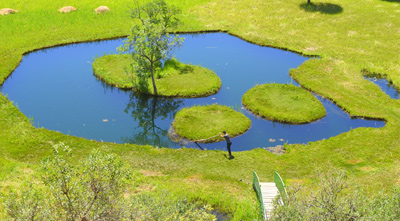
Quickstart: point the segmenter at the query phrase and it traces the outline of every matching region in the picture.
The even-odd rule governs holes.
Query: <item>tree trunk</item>
[[[153,146],[155,147],[156,146],[160,146],[159,137],[156,132],[155,129],[156,125],[155,124],[155,117],[157,102],[157,97],[150,98],[152,99],[152,120],[151,118],[152,124],[152,129],[154,137],[154,138]]]
[[[154,67],[154,63],[152,61],[151,66],[151,74],[153,87],[155,95],[159,94],[157,92],[157,90],[154,77],[153,71]]]
[[[311,0],[307,0],[307,4],[310,4],[311,2]]]

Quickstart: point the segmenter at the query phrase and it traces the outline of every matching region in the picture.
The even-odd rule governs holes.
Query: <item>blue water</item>
[[[365,77],[365,79],[369,80],[374,83],[378,85],[381,90],[383,91],[393,99],[399,99],[399,91],[395,88],[394,88],[393,84],[389,83],[386,79],[382,78],[370,77]]]
[[[181,144],[172,142],[168,137],[168,132],[176,112],[184,107],[216,103],[229,106],[241,111],[252,120],[251,129],[244,134],[233,139],[232,151],[250,150],[255,148],[297,143],[305,143],[331,137],[358,127],[383,127],[385,122],[359,119],[353,119],[330,101],[317,96],[327,111],[326,117],[306,125],[291,125],[272,122],[255,116],[242,107],[241,98],[246,91],[258,84],[273,83],[297,84],[289,76],[289,69],[297,67],[309,58],[286,51],[254,45],[224,33],[212,33],[210,34],[181,35],[186,38],[181,48],[176,51],[175,56],[182,62],[204,66],[214,71],[221,79],[223,88],[215,95],[203,98],[175,99],[155,98],[139,95],[134,92],[120,90],[104,84],[93,75],[92,64],[94,57],[116,52],[116,48],[123,43],[123,39],[69,45],[37,51],[24,56],[23,61],[2,86],[0,90],[10,98],[27,117],[32,118],[35,125],[67,134],[94,140],[121,143],[133,143],[175,148],[180,148]],[[211,144],[200,144],[205,149],[225,149],[225,141]],[[194,143],[187,143],[186,147],[198,148]]]

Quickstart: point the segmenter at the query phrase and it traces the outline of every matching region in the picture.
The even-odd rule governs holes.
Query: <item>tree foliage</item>
[[[119,219],[123,217],[124,211],[124,199],[123,194],[126,190],[131,177],[131,172],[128,166],[112,154],[106,155],[95,149],[82,164],[76,165],[71,163],[72,152],[69,147],[61,143],[53,146],[53,157],[46,158],[42,162],[42,168],[43,172],[42,179],[45,188],[41,189],[37,186],[31,186],[28,191],[22,191],[20,198],[15,192],[11,194],[6,202],[6,208],[10,217],[17,220],[40,220],[44,219],[57,220],[88,220]],[[23,216],[21,211],[31,211]]]
[[[135,84],[143,91],[149,90],[148,89],[147,77],[150,75],[152,79],[154,94],[157,94],[157,88],[155,82],[155,71],[162,66],[161,63],[170,57],[174,49],[182,45],[183,39],[176,35],[173,37],[169,35],[168,31],[177,26],[180,22],[177,16],[181,11],[176,7],[167,5],[164,0],[157,0],[143,5],[136,4],[131,13],[131,17],[138,22],[131,28],[131,33],[123,46],[118,49],[123,52],[130,51],[134,61],[134,71],[137,77]]]
[[[126,165],[114,155],[105,155],[95,149],[81,165],[77,166],[70,163],[70,158],[72,157],[71,150],[68,146],[56,146],[54,149],[54,156],[43,161],[43,168],[44,172],[43,179],[44,183],[49,189],[52,194],[52,201],[57,209],[53,212],[59,217],[68,217],[68,220],[97,219],[105,218],[110,219],[119,219],[123,212],[122,210],[123,194],[126,190],[128,182],[130,179],[131,172],[127,165]],[[59,147],[63,148],[64,155],[60,155]]]
[[[48,204],[43,196],[43,192],[39,190],[30,185],[29,190],[24,190],[19,194],[15,192],[11,192],[10,196],[5,201],[5,207],[7,211],[9,218],[13,220],[45,220],[45,218],[49,216],[49,210],[43,207]]]
[[[133,196],[125,193],[132,187],[132,172],[129,166],[113,154],[104,154],[95,149],[81,164],[71,164],[72,155],[71,149],[62,143],[53,147],[53,156],[42,161],[42,180],[44,185],[31,185],[29,189],[19,192],[12,191],[5,199],[4,207],[10,220],[79,220],[83,221],[90,220],[139,220],[148,217],[144,220],[190,220],[185,217],[191,217],[196,220],[214,220],[214,216],[206,209],[199,209],[195,204],[191,204],[183,199],[176,198],[172,200],[163,193],[156,192],[151,195],[146,193]],[[158,202],[159,208],[153,202]],[[171,216],[168,214],[176,214]]]

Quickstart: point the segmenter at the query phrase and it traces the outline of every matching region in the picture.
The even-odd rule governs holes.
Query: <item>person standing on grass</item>
[[[228,133],[225,132],[227,131],[225,131],[224,130],[222,135],[219,131],[219,135],[225,139],[227,143],[227,147],[229,155],[229,157],[233,156],[231,154],[231,148],[230,148],[232,144],[232,142],[231,141]]]

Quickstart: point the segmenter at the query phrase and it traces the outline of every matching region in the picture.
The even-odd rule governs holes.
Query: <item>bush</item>
[[[44,185],[38,186],[31,185],[29,189],[19,192],[12,192],[6,197],[4,205],[9,218],[13,220],[120,220],[126,219],[131,220],[143,219],[170,220],[214,220],[216,216],[206,213],[210,210],[199,209],[195,204],[190,204],[183,199],[176,197],[172,200],[167,197],[167,193],[159,194],[155,193],[151,194],[146,193],[132,197],[124,196],[132,183],[132,172],[129,166],[113,154],[106,155],[97,150],[93,151],[82,163],[77,165],[71,164],[72,153],[70,148],[62,144],[53,146],[54,155],[42,161],[43,174],[42,179]]]
[[[383,220],[395,220],[399,218],[400,204],[400,192],[396,189],[391,196],[387,195],[382,192],[371,199],[366,197],[360,188],[351,185],[345,172],[343,171],[329,171],[325,174],[318,172],[319,184],[317,188],[310,191],[303,191],[301,187],[294,187],[288,188],[288,203],[285,205],[281,205],[276,201],[274,210],[271,219],[274,220]]]

